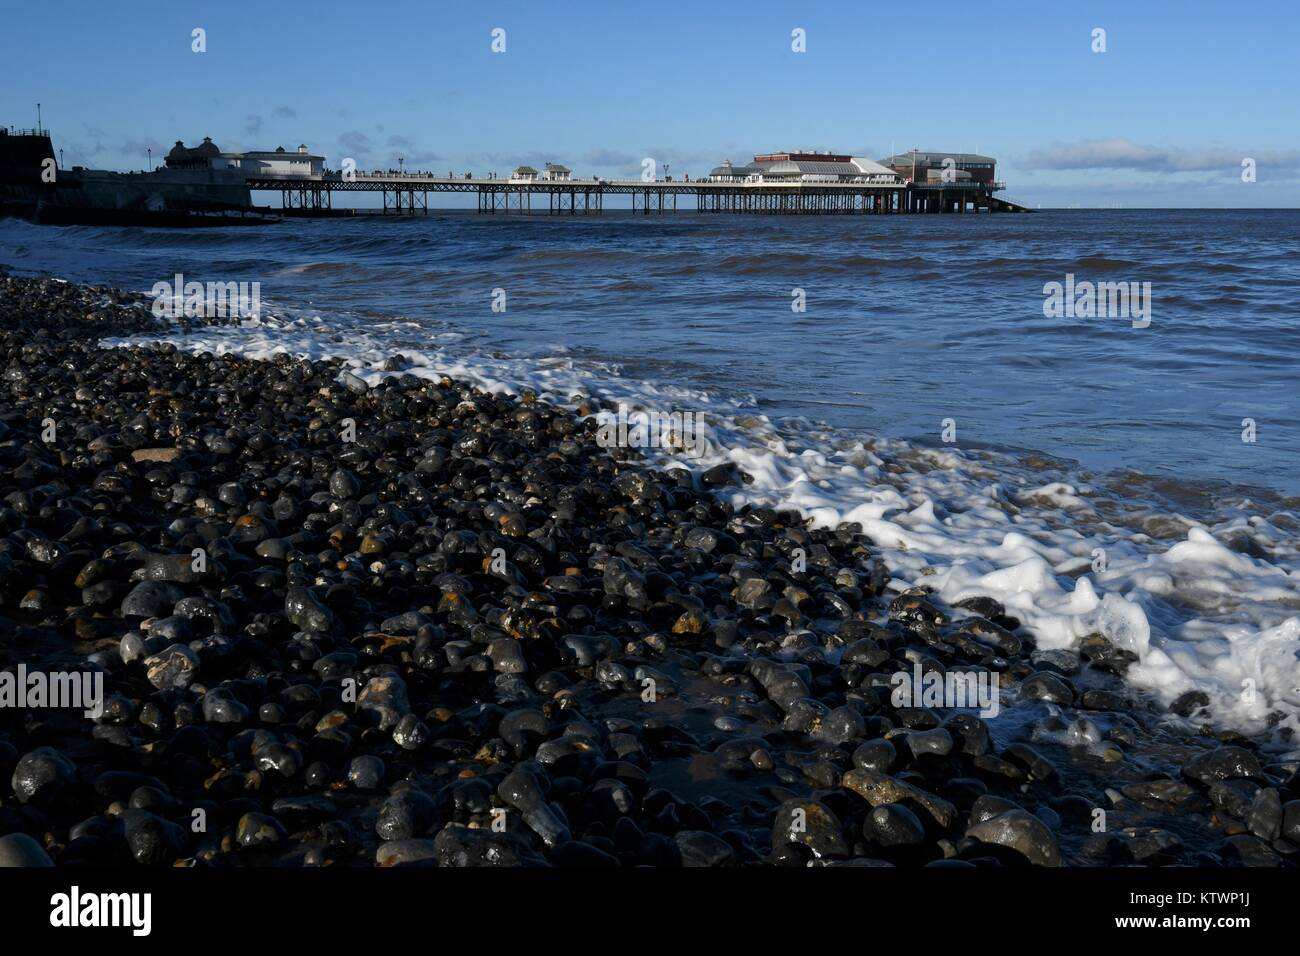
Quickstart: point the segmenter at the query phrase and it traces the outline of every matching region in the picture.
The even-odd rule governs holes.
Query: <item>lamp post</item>
[[[399,157],[399,174],[404,173],[404,157]]]
[[[151,156],[152,152],[151,147],[147,147],[148,169],[150,171],[152,171],[152,158]]]

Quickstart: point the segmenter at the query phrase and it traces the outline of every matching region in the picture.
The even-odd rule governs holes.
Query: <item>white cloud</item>
[[[1123,170],[1163,173],[1204,172],[1237,172],[1244,158],[1251,157],[1261,164],[1293,166],[1300,165],[1300,151],[1256,151],[1240,148],[1214,147],[1189,148],[1143,145],[1122,137],[1058,144],[1031,152],[1022,165],[1028,169],[1078,170],[1082,169]]]

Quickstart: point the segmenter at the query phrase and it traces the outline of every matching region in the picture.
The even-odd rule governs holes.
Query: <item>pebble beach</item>
[[[1192,692],[1162,703],[1124,681],[1137,656],[1095,633],[1066,648],[1040,649],[1031,630],[991,595],[947,603],[924,587],[892,587],[890,567],[859,523],[820,528],[796,511],[733,504],[726,491],[749,480],[739,467],[656,470],[634,449],[601,447],[594,407],[570,408],[408,374],[395,353],[376,384],[333,360],[252,359],[157,344],[105,349],[100,341],[161,331],[141,295],[49,279],[0,277],[0,669],[101,674],[106,695],[97,718],[65,709],[0,708],[0,865],[707,867],[732,866],[1295,866],[1300,857],[1300,766],[1253,737],[1212,724],[1187,726],[1204,702]],[[996,674],[999,713],[898,702],[899,675]]]

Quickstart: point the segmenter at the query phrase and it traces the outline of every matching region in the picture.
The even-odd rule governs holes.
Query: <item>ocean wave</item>
[[[1075,270],[1091,272],[1136,271],[1149,267],[1150,263],[1141,263],[1131,260],[1109,257],[1099,253],[1090,254],[1064,264],[1066,270]]]

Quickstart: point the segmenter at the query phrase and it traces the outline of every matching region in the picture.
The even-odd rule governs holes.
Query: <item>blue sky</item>
[[[880,3],[698,2],[339,2],[232,4],[142,0],[6,4],[0,14],[0,56],[7,78],[0,90],[0,124],[34,126],[37,100],[68,164],[133,170],[180,138],[192,145],[207,134],[225,150],[307,144],[334,165],[349,155],[363,168],[395,166],[400,154],[411,168],[504,173],[521,162],[563,161],[579,175],[638,175],[643,157],[698,176],[724,158],[743,161],[757,151],[810,146],[878,157],[913,147],[995,155],[1009,196],[1043,206],[1300,206],[1300,69],[1296,69],[1300,3],[1270,0],[1244,5],[1205,2],[1021,3],[924,4],[910,8]],[[192,52],[191,30],[206,30],[207,53]],[[1255,159],[1257,182],[1242,183],[1241,161]],[[505,29],[506,52],[491,52],[494,28]],[[1106,53],[1092,52],[1094,28],[1105,29]],[[806,53],[791,50],[794,29],[806,31]]]

